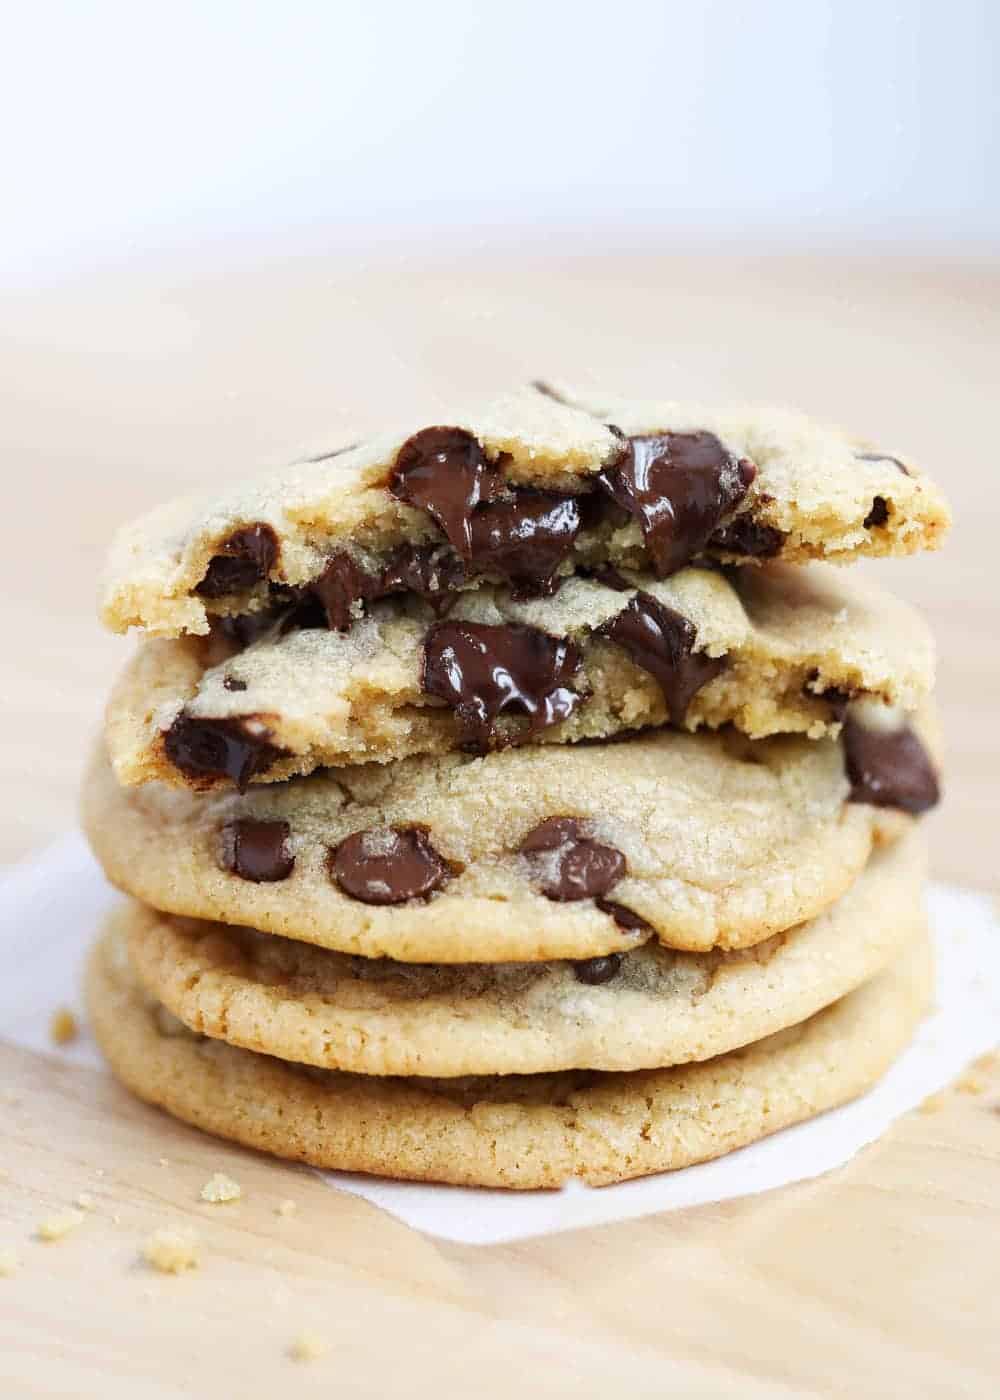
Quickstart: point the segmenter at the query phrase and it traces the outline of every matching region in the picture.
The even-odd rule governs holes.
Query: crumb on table
[[[239,1183],[224,1173],[216,1172],[202,1187],[200,1194],[202,1200],[211,1203],[219,1203],[235,1201],[240,1199],[242,1193]]]
[[[89,1192],[80,1192],[76,1198],[76,1204],[81,1210],[88,1211],[92,1211],[96,1209],[97,1204],[95,1199]]]
[[[68,1007],[59,1007],[52,1014],[49,1024],[49,1038],[55,1045],[64,1045],[76,1040],[79,1034],[79,1025],[73,1012]]]
[[[12,1247],[2,1247],[0,1250],[0,1278],[11,1277],[15,1272],[19,1264],[19,1260],[15,1251]]]
[[[297,1210],[297,1202],[289,1197],[281,1201],[276,1208],[276,1212],[279,1216],[287,1218],[295,1214]]]
[[[320,1335],[313,1331],[303,1329],[292,1341],[289,1348],[289,1353],[294,1360],[304,1362],[318,1359],[328,1351],[328,1344]]]
[[[37,1228],[37,1237],[46,1242],[54,1242],[62,1239],[78,1227],[85,1218],[84,1213],[78,1209],[72,1208],[51,1216],[40,1222]]]
[[[142,1257],[148,1265],[162,1273],[179,1274],[187,1270],[197,1268],[199,1264],[198,1239],[193,1231],[164,1227],[153,1232],[142,1246]]]

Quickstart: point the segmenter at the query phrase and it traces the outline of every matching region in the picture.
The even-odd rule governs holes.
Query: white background
[[[849,243],[982,247],[1000,240],[998,161],[999,0],[667,0],[531,3],[521,0],[365,0],[361,3],[260,0],[129,0],[0,0],[4,18],[0,51],[0,279],[24,285],[91,264],[216,242],[226,250],[431,242],[440,246],[637,241],[815,246]]]

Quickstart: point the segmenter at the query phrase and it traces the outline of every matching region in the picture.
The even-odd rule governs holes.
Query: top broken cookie
[[[373,599],[413,591],[436,601],[482,580],[509,585],[526,597],[554,592],[564,575],[609,563],[669,576],[699,556],[735,563],[909,553],[936,546],[950,519],[938,490],[905,459],[781,409],[711,412],[693,405],[581,399],[542,386],[505,396],[482,410],[300,463],[214,497],[189,498],[160,508],[121,530],[113,547],[103,590],[102,616],[114,631],[140,625],[153,635],[206,634],[212,614],[242,615],[265,607],[276,592],[296,590],[324,609],[330,626],[345,631]]]

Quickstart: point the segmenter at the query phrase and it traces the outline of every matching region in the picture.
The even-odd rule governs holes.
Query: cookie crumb
[[[292,1199],[288,1198],[281,1201],[276,1208],[276,1214],[284,1218],[294,1215],[297,1211],[297,1202]]]
[[[12,1277],[19,1265],[19,1261],[16,1253],[14,1249],[9,1247],[0,1248],[0,1278]]]
[[[83,1221],[85,1217],[83,1212],[77,1209],[69,1209],[58,1214],[51,1216],[40,1222],[37,1228],[37,1237],[41,1240],[47,1242],[54,1242],[60,1240],[77,1228]]]
[[[76,1205],[82,1210],[87,1211],[91,1211],[95,1210],[97,1204],[95,1199],[89,1192],[80,1192],[76,1198]]]
[[[938,1112],[944,1107],[947,1100],[945,1094],[939,1092],[929,1096],[922,1101],[919,1107],[919,1111],[923,1114],[930,1114]]]
[[[231,1202],[241,1198],[241,1187],[234,1179],[221,1172],[216,1172],[205,1184],[201,1189],[200,1196],[203,1201],[213,1203]]]
[[[986,1087],[982,1080],[976,1075],[968,1071],[957,1081],[955,1086],[958,1091],[965,1094],[974,1095],[979,1095],[985,1092]]]
[[[169,1167],[170,1163],[168,1158],[164,1157],[160,1157],[158,1160],[159,1165],[164,1168]]]
[[[295,1361],[306,1362],[316,1360],[323,1356],[328,1350],[328,1343],[318,1334],[309,1330],[304,1330],[295,1337],[289,1347],[289,1354]]]
[[[53,1012],[49,1024],[49,1037],[53,1043],[60,1046],[70,1043],[79,1037],[79,1025],[73,1012],[68,1007],[60,1007]]]
[[[142,1246],[142,1257],[148,1265],[160,1272],[176,1275],[199,1266],[198,1237],[191,1231],[168,1228],[160,1228],[152,1233]]]

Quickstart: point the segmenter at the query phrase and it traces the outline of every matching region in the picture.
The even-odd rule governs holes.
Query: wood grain
[[[16,859],[72,822],[81,757],[125,642],[102,635],[92,617],[96,571],[114,524],[159,498],[322,443],[348,441],[383,418],[445,399],[452,386],[481,391],[541,374],[602,378],[618,386],[679,396],[779,398],[913,452],[945,483],[959,524],[940,557],[869,566],[929,614],[940,644],[940,695],[948,747],[948,802],[932,825],[936,874],[1000,890],[995,838],[1000,602],[991,567],[1000,529],[993,437],[1000,265],[897,260],[717,259],[671,255],[565,256],[365,262],[317,258],[288,263],[147,267],[8,301],[0,316],[1,450],[8,508],[4,542],[0,859]],[[219,1145],[139,1105],[97,1074],[0,1046],[0,1247],[14,1245],[22,1263],[0,1286],[0,1393],[6,1395],[273,1395],[277,1389],[356,1395],[595,1395],[995,1395],[1000,1384],[1000,1342],[996,1325],[1000,1071],[980,1070],[976,1093],[950,1092],[935,1112],[915,1113],[841,1172],[769,1196],[500,1248],[472,1249],[436,1243],[304,1173]],[[202,1232],[202,1269],[179,1279],[153,1275],[138,1261],[141,1242],[158,1225],[189,1221]],[[31,1239],[36,1222],[86,1190],[99,1206],[70,1237],[48,1246]],[[231,1172],[245,1189],[237,1206],[202,1205],[199,1187],[218,1168]],[[291,1361],[286,1348],[304,1327],[329,1341],[329,1354],[311,1364]],[[274,1213],[282,1197],[299,1201],[293,1218]]]

